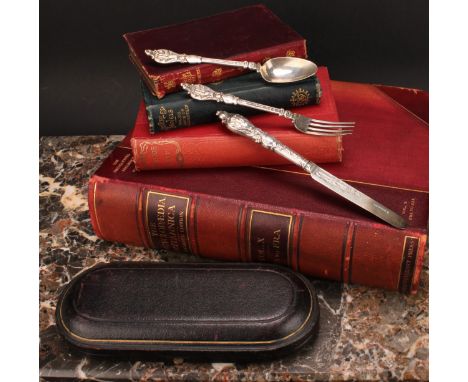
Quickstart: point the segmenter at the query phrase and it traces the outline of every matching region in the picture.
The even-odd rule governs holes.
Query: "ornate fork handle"
[[[199,100],[211,100],[227,104],[240,105],[275,114],[294,120],[294,115],[291,111],[262,104],[242,99],[232,94],[215,91],[207,86],[199,84],[194,84],[182,83],[181,85],[183,89],[187,91],[192,98]]]
[[[177,53],[166,49],[153,50],[147,49],[144,53],[149,56],[158,63],[164,64],[177,63],[175,62],[184,63],[195,64],[208,63],[241,68],[259,71],[261,65],[255,62],[227,60],[214,58],[209,58],[196,55],[190,55]]]
[[[270,150],[282,156],[303,169],[310,173],[318,166],[316,165],[282,143],[264,131],[255,126],[243,116],[236,114],[232,114],[222,111],[218,111],[217,116],[219,117],[229,130],[235,133],[246,137],[261,145],[266,149]]]

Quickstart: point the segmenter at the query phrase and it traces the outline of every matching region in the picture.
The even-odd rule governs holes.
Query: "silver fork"
[[[234,95],[215,91],[207,86],[199,84],[182,83],[181,85],[184,90],[186,90],[191,97],[197,100],[210,100],[235,105],[240,105],[275,114],[290,119],[297,130],[305,134],[323,136],[341,136],[351,134],[355,123],[353,122],[337,122],[327,121],[310,118],[300,114],[294,113],[286,109],[274,107],[242,99]]]

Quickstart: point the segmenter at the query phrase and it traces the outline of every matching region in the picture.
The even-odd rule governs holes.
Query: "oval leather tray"
[[[96,266],[81,274],[71,281],[62,293],[56,311],[57,326],[62,335],[73,344],[82,348],[106,351],[149,351],[177,353],[244,353],[270,354],[288,352],[302,345],[312,337],[318,327],[319,309],[315,292],[309,281],[301,275],[281,266],[262,264],[230,263],[173,264],[167,263],[115,262]]]

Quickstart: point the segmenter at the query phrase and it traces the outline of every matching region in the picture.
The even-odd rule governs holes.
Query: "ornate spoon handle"
[[[184,90],[186,90],[191,97],[198,100],[211,100],[227,104],[240,105],[259,110],[279,115],[288,118],[293,119],[293,114],[291,111],[262,104],[246,100],[243,99],[228,93],[218,92],[213,90],[207,86],[199,84],[194,84],[182,83],[181,85]]]
[[[181,54],[165,49],[154,50],[146,49],[145,54],[151,57],[155,62],[163,64],[168,64],[177,62],[182,63],[196,64],[205,63],[219,64],[219,65],[235,67],[259,71],[261,65],[255,62],[241,61],[227,60],[214,58],[210,58],[194,55]]]

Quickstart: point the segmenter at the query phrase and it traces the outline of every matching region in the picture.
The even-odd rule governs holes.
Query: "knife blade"
[[[314,180],[351,202],[396,228],[402,229],[406,227],[407,223],[404,218],[382,204],[343,181],[302,156],[282,143],[278,140],[252,124],[249,120],[239,114],[235,114],[222,111],[218,111],[217,115],[225,126],[231,131],[235,133],[246,137],[268,149],[284,157],[309,173]]]

